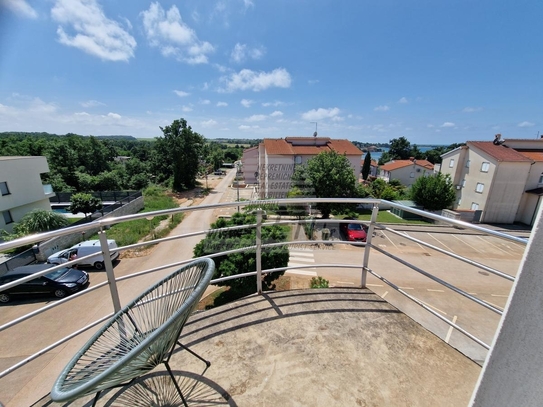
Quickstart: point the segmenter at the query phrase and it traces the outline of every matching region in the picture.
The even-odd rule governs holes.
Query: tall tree
[[[450,207],[453,203],[456,197],[455,191],[453,185],[452,180],[449,174],[437,173],[430,176],[425,176],[419,177],[411,187],[411,199],[419,205],[423,206],[424,209],[431,211],[436,211]]]
[[[344,198],[357,196],[357,180],[353,170],[347,157],[332,150],[333,151],[323,152],[307,161],[305,173],[306,178],[312,187],[316,197],[331,197]],[[332,210],[337,210],[341,211],[345,206],[341,204],[322,203],[318,203],[317,208],[321,213],[323,218],[328,218]]]
[[[411,150],[412,150],[410,142],[406,138],[402,136],[402,137],[395,139],[390,140],[390,145],[389,154],[395,159],[399,159],[403,160],[408,159],[411,155]]]
[[[196,179],[198,172],[200,154],[205,141],[201,135],[192,131],[191,127],[187,125],[187,121],[183,119],[178,120],[174,120],[170,126],[160,128],[164,135],[163,139],[166,149],[161,151],[166,155],[161,158],[167,162],[167,168],[171,169],[173,178],[173,189],[179,191],[196,187]]]
[[[368,177],[371,169],[371,156],[370,152],[367,152],[364,158],[363,166],[361,171],[363,180],[367,180]]]

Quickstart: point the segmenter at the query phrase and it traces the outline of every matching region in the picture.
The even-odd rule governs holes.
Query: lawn
[[[386,210],[380,210],[377,217],[377,222],[382,223],[408,224],[415,224],[424,225],[433,224],[433,221],[429,219],[427,220],[409,220],[403,219],[398,217]],[[363,211],[358,215],[358,219],[367,221],[371,220],[371,211]],[[345,216],[339,216],[342,218]]]

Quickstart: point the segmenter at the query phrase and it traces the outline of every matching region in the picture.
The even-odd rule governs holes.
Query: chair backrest
[[[186,265],[149,288],[112,317],[83,347],[72,359],[64,369],[55,383],[51,392],[52,401],[68,401],[124,383],[152,369],[167,358],[174,346],[186,321],[202,296],[213,275],[215,267],[213,260],[205,258],[197,260]]]

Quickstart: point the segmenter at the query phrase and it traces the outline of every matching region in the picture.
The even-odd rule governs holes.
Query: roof
[[[516,151],[534,161],[538,162],[543,162],[543,151],[530,151],[516,150]]]
[[[288,137],[285,139],[264,139],[263,143],[267,154],[272,155],[316,155],[324,151],[335,151],[341,154],[361,156],[364,153],[348,140],[344,139],[333,139],[322,137],[312,138],[314,137]]]
[[[243,153],[258,149],[258,146],[254,146],[243,150]]]
[[[530,158],[515,150],[504,145],[496,145],[490,141],[468,141],[467,144],[470,148],[474,147],[482,151],[496,160],[500,162],[528,162],[532,161]]]
[[[28,274],[28,275],[36,273],[54,267],[56,265],[44,263],[46,264],[35,264],[17,267],[14,269],[9,271],[5,274],[3,275],[24,274]]]
[[[413,165],[417,166],[422,167],[429,170],[433,170],[434,166],[433,164],[426,160],[396,160],[387,163],[379,167],[382,170],[391,172],[395,170]]]

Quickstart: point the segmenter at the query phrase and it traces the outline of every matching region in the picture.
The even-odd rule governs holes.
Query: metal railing
[[[371,248],[386,256],[482,307],[500,315],[502,310],[470,293],[395,255],[372,243],[373,236],[378,231],[386,231],[400,236],[415,243],[509,281],[515,281],[513,276],[491,267],[430,244],[377,222],[379,207],[381,203],[434,220],[458,227],[525,245],[528,240],[486,228],[393,203],[376,199],[367,199],[305,198],[303,199],[283,199],[271,201],[252,201],[234,202],[179,208],[112,218],[104,218],[91,223],[31,236],[0,244],[0,252],[71,233],[84,231],[99,226],[101,230],[99,236],[104,257],[107,280],[61,300],[53,302],[43,307],[0,326],[0,332],[11,328],[50,309],[89,294],[108,284],[114,313],[121,308],[118,286],[118,282],[182,265],[194,259],[190,258],[145,270],[140,270],[124,276],[116,276],[114,270],[107,241],[107,227],[118,223],[155,216],[228,207],[248,206],[252,208],[266,207],[272,204],[278,205],[328,203],[337,203],[372,204],[373,208],[370,221],[359,222],[368,225],[366,242],[351,242],[327,240],[309,240],[278,242],[262,242],[262,229],[271,225],[282,225],[311,223],[322,224],[332,220],[318,220],[279,219],[263,222],[262,209],[256,209],[256,223],[251,225],[243,225],[220,229],[210,229],[176,235],[121,247],[111,250],[121,252],[174,240],[206,235],[211,232],[220,232],[256,228],[256,238],[253,245],[241,248],[233,248],[208,256],[212,258],[240,252],[254,251],[256,258],[256,270],[247,273],[213,279],[212,284],[245,277],[256,276],[255,292],[262,293],[262,275],[302,268],[342,268],[359,270],[360,287],[366,287],[368,273],[372,275],[403,296],[432,314],[456,330],[488,350],[489,345],[454,322],[447,319],[423,302],[369,267]],[[262,252],[273,247],[297,244],[318,245],[337,245],[346,243],[363,247],[363,255],[361,263],[357,265],[338,263],[284,266],[263,270],[261,260]],[[68,341],[109,318],[113,314],[108,314],[63,338],[57,340],[0,373],[1,378],[42,355],[46,352]],[[63,264],[22,279],[0,286],[0,292],[50,272],[59,268],[76,264],[79,260],[94,256],[94,254]],[[341,223],[358,221],[337,219],[333,222]]]

